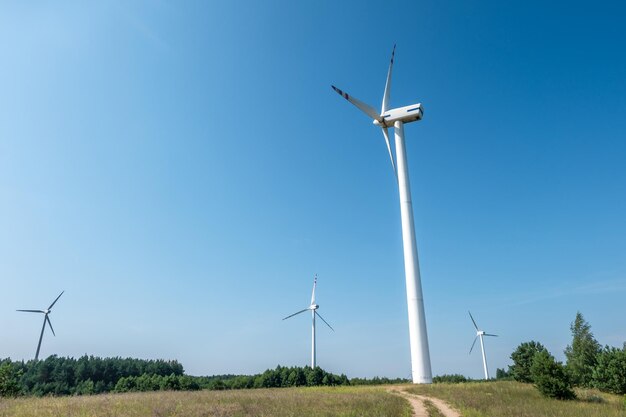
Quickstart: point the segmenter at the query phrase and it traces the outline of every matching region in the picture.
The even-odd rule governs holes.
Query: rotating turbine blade
[[[369,105],[361,101],[332,85],[331,87],[339,94],[366,114],[371,118],[378,121],[382,123],[383,120],[381,116],[377,113],[375,109]]]
[[[387,127],[383,127],[382,129],[385,140],[389,155],[393,170],[396,177],[397,179],[397,172],[391,149],[389,136]]]
[[[15,311],[22,312],[26,312],[41,313],[45,313],[44,311],[40,310],[17,310]]]
[[[383,114],[389,109],[391,82],[392,72],[392,68],[394,60],[395,50],[396,46],[395,43],[392,51],[390,63],[386,82],[383,99],[382,103],[381,114]]]
[[[329,327],[333,332],[334,330],[326,320],[316,311],[315,310],[315,314]]]
[[[478,336],[476,336],[472,344],[469,352],[470,355],[472,351],[474,346],[475,346],[476,341],[478,338]]]
[[[54,336],[56,336],[53,328],[51,324],[51,322],[47,314],[45,317],[45,319],[47,322]]]
[[[64,292],[64,291],[62,291],[59,295],[52,303],[48,308],[49,311],[63,294]]]
[[[316,274],[314,279],[314,283],[312,293],[311,301],[311,305],[315,304],[315,292],[317,280],[317,274]]]
[[[488,336],[497,337],[499,336],[494,334],[489,334],[485,333],[484,336]]]
[[[468,311],[470,317],[477,331],[479,331],[479,329],[474,319],[471,314],[472,313]]]
[[[304,309],[288,316],[282,319],[283,320],[285,320],[289,318],[304,312],[311,310],[308,308],[306,309]]]

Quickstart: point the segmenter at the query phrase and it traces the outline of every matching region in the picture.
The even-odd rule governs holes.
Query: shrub
[[[563,400],[575,398],[575,394],[572,389],[571,381],[562,364],[556,361],[552,355],[546,350],[535,353],[530,371],[532,379],[536,387],[544,396]]]

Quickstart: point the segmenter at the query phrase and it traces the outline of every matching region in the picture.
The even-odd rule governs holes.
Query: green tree
[[[626,394],[626,351],[622,349],[613,348],[606,346],[597,357],[597,364],[593,370],[592,379],[593,386],[601,390],[617,394]]]
[[[90,395],[94,393],[94,385],[93,380],[92,382],[90,378],[86,380],[82,381],[76,386],[74,393],[78,395]]]
[[[513,365],[509,366],[509,373],[513,378],[515,380],[520,382],[531,383],[533,382],[531,375],[531,368],[535,354],[539,352],[547,352],[546,348],[541,343],[533,341],[521,343],[510,356],[513,361]]]
[[[20,375],[21,377],[20,371],[16,370],[13,365],[9,362],[5,362],[0,365],[0,396],[5,397],[13,397],[18,396],[21,392],[21,387],[19,383]]]
[[[532,379],[536,387],[544,396],[559,399],[574,399],[575,396],[569,376],[565,370],[565,368],[561,363],[556,361],[552,355],[546,350],[535,353],[530,371]]]
[[[585,320],[581,313],[577,312],[576,317],[570,327],[572,334],[572,344],[565,349],[565,353],[567,360],[566,368],[574,385],[586,387],[591,387],[593,370],[597,363],[597,357],[601,350],[600,344],[596,341],[591,330],[591,326]]]
[[[511,374],[503,368],[497,368],[496,371],[496,380],[511,380],[512,378]]]

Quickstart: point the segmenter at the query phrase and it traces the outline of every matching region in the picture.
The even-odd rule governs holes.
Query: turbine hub
[[[315,304],[312,304],[310,307],[311,310],[315,310],[319,308],[319,305]]]

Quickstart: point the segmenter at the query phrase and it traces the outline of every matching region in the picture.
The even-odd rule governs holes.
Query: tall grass
[[[255,416],[264,417],[309,416],[313,417],[330,416],[355,417],[411,417],[410,407],[404,399],[375,387],[320,387],[311,388],[260,389],[231,391],[163,392],[111,394],[77,397],[61,397],[0,399],[0,416],[5,417],[161,417],[232,417]]]
[[[563,401],[545,398],[530,384],[524,384],[511,381],[452,384],[439,384],[411,386],[406,391],[443,399],[462,412],[463,417],[551,417],[555,416],[574,417],[622,417],[626,416],[623,399],[619,396],[602,393],[596,390],[576,390],[578,400]]]

